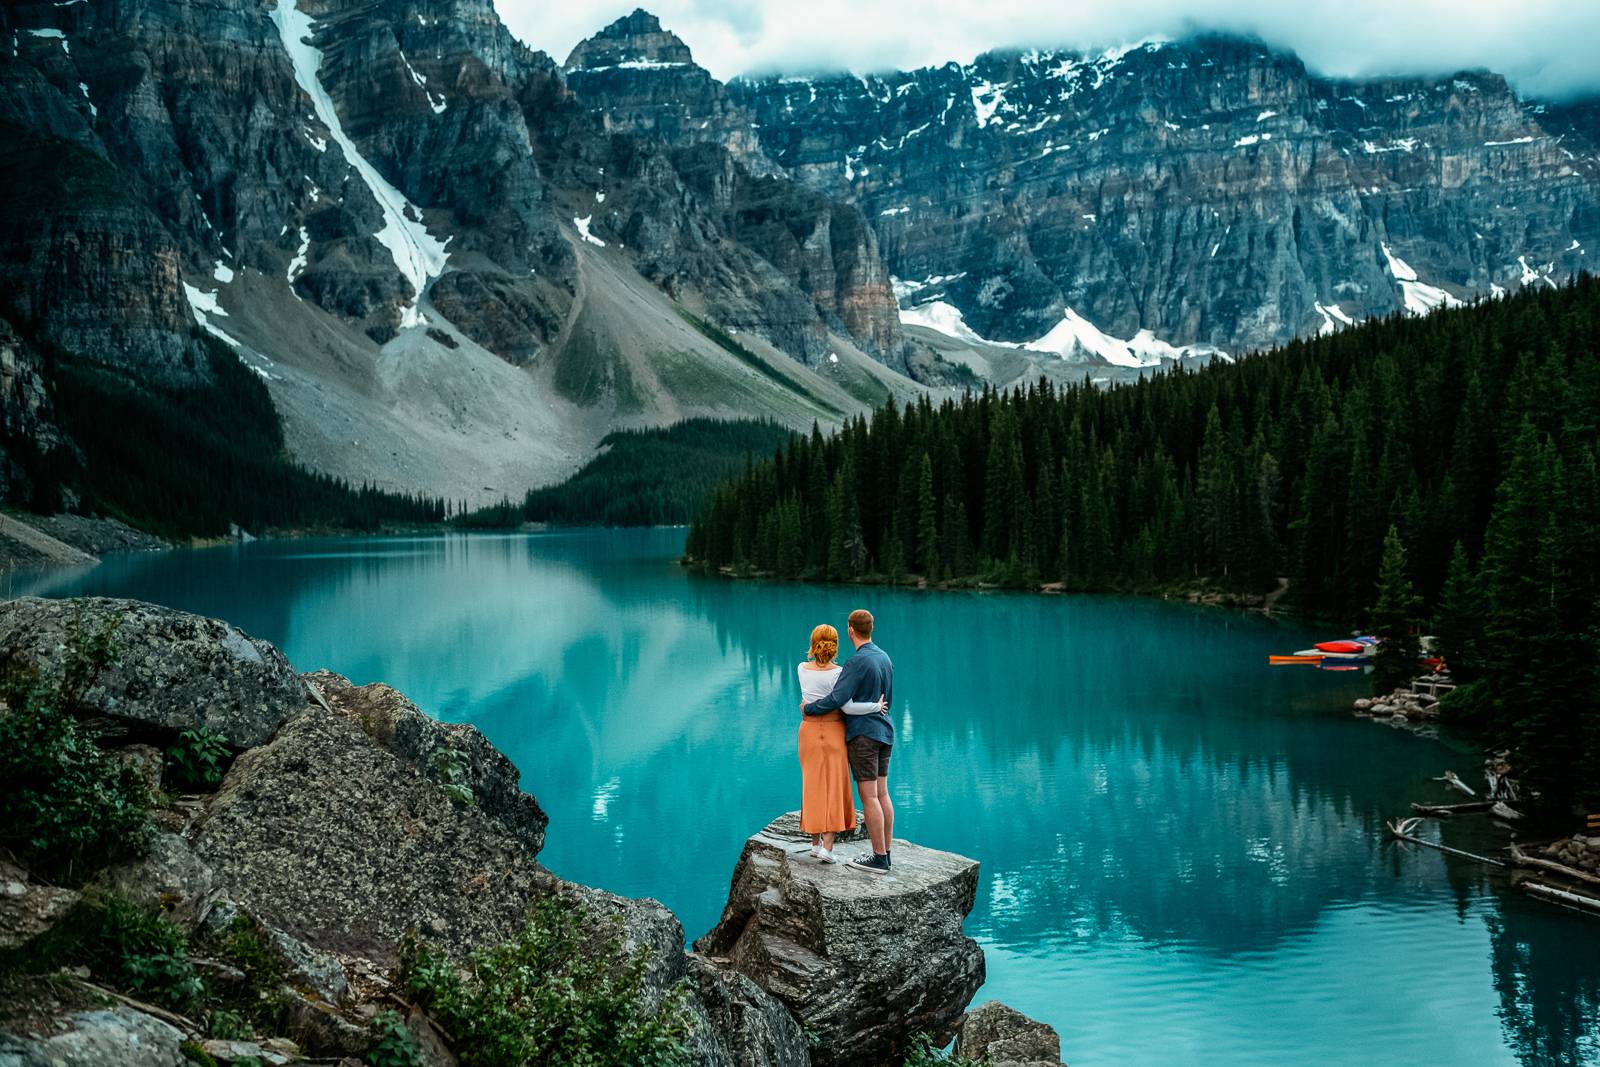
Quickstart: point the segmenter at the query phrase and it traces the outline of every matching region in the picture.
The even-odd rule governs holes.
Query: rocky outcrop
[[[429,716],[398,691],[381,683],[358,687],[340,675],[325,670],[306,675],[305,679],[339,716],[358,722],[365,734],[383,748],[443,786],[454,798],[470,804],[536,853],[543,847],[548,818],[534,797],[522,791],[518,769],[471,724],[445,724]]]
[[[907,304],[946,300],[981,336],[1010,341],[1036,340],[1059,324],[1069,309],[1113,337],[1132,338],[1143,328],[1170,344],[1205,343],[1235,352],[1336,328],[1351,320],[1562,280],[1588,265],[1587,251],[1600,246],[1600,162],[1591,139],[1562,134],[1591,126],[1583,109],[1564,108],[1559,116],[1517,98],[1501,77],[1479,72],[1444,78],[1335,82],[1311,75],[1296,58],[1247,40],[1207,37],[1085,54],[1046,50],[991,52],[971,62],[882,75],[772,76],[730,82],[729,93],[756,115],[764,148],[788,173],[829,195],[848,197],[871,219],[893,274],[908,283]]]
[[[693,952],[689,956],[688,976],[699,999],[707,1029],[715,1038],[706,1065],[766,1065],[770,1067],[806,1067],[811,1061],[805,1033],[787,1008],[738,971],[721,966]]]
[[[985,1060],[992,1067],[1062,1067],[1059,1036],[1052,1027],[1035,1021],[997,1001],[990,1000],[968,1013],[961,1023],[953,1051],[954,1055]]]
[[[879,878],[838,865],[824,865],[790,852],[796,841],[775,824],[749,838],[735,870],[727,903],[718,926],[695,942],[695,952],[740,972],[785,1004],[816,1042],[811,1060],[820,1066],[896,1062],[913,1035],[926,1031],[939,1041],[947,1040],[984,977],[983,950],[962,932],[962,921],[974,904],[979,864],[964,857],[897,840],[892,874]]]
[[[664,905],[562,880],[537,862],[548,820],[510,762],[471,725],[439,723],[387,685],[357,686],[331,671],[295,676],[278,650],[220,622],[132,601],[51,602],[34,599],[0,605],[0,656],[47,674],[61,670],[72,631],[93,635],[114,619],[113,662],[86,691],[78,712],[118,718],[138,728],[104,738],[158,790],[164,749],[138,739],[165,739],[193,724],[229,729],[241,748],[216,791],[163,805],[141,855],[96,872],[87,893],[114,894],[161,912],[189,932],[194,968],[208,988],[275,996],[278,1040],[251,1042],[264,1063],[306,1052],[323,1058],[362,1057],[372,1045],[371,1016],[394,999],[393,967],[405,938],[414,933],[459,958],[516,935],[535,901],[555,896],[574,902],[589,953],[622,963],[644,952],[643,993],[650,1005],[680,997],[689,1017],[689,1058],[700,1067],[800,1067],[894,1062],[917,1032],[948,1038],[983,977],[983,953],[961,930],[977,889],[975,861],[902,842],[893,874],[881,879],[788,855],[799,826],[791,812],[748,840],[721,923],[686,954],[682,926]],[[82,1000],[28,1006],[26,1034],[0,1035],[0,1064],[167,1063],[185,1034],[181,1018],[133,1011],[81,1012]],[[21,867],[0,862],[0,949],[21,949],[50,930],[81,894],[37,883]],[[449,1054],[424,1015],[409,1022],[448,1063]],[[270,992],[243,985],[270,971],[282,985]],[[232,939],[248,935],[251,956],[230,957]],[[249,1048],[217,1045],[214,1056],[258,1055]]]
[[[173,732],[203,727],[239,748],[262,744],[307,698],[305,685],[279,650],[226,623],[138,601],[94,597],[68,601],[29,597],[0,603],[0,649],[9,659],[46,677],[57,677],[67,668],[66,653],[74,634],[87,638],[110,632],[116,659],[98,672],[78,697],[83,710],[124,721],[134,728]]]
[[[273,925],[312,943],[371,957],[387,956],[409,929],[458,951],[510,937],[519,927],[537,883],[536,855],[543,836],[524,838],[477,806],[470,795],[451,794],[444,761],[431,753],[417,763],[381,746],[356,716],[312,706],[290,721],[270,742],[239,757],[193,832],[194,848],[244,907]]]

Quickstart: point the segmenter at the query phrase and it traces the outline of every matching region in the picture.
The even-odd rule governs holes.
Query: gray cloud
[[[722,79],[751,70],[849,69],[864,72],[967,61],[981,51],[1005,45],[1101,48],[1159,34],[1175,37],[1200,29],[1252,34],[1299,55],[1313,71],[1332,76],[1364,77],[1391,74],[1439,74],[1484,67],[1506,75],[1523,94],[1555,98],[1600,93],[1600,0],[1151,0],[657,0],[647,6],[687,42],[700,63]],[[602,0],[586,4],[552,4],[545,0],[494,0],[515,35],[561,60],[579,40],[638,5],[638,0]]]

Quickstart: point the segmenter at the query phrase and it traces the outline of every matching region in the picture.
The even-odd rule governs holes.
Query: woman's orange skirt
[[[804,717],[799,730],[798,747],[802,773],[802,799],[800,825],[803,832],[815,834],[845,831],[855,828],[855,814],[845,741],[845,727],[842,712],[833,712],[824,715]]]

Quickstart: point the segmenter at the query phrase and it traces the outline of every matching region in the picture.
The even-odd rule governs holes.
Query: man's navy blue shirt
[[[843,665],[841,672],[830,694],[805,706],[804,714],[817,715],[840,709],[846,703],[852,701],[876,702],[882,697],[892,708],[892,683],[893,667],[889,656],[877,645],[869,641],[858,648]],[[886,714],[845,715],[847,742],[861,735],[892,746],[894,738],[893,726]]]

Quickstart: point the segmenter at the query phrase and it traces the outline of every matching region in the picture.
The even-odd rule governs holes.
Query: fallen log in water
[[[1476,792],[1464,782],[1451,770],[1447,770],[1434,780],[1443,782],[1469,796],[1477,796]]]
[[[1522,815],[1499,800],[1491,805],[1490,811],[1493,816],[1500,819],[1510,821],[1520,820]]]
[[[1416,816],[1387,823],[1388,829],[1396,839],[1434,849],[1447,854],[1502,868],[1508,866],[1505,861],[1464,851],[1413,836],[1411,832],[1422,820]]]
[[[1600,914],[1600,899],[1550,886],[1540,882],[1529,880],[1524,880],[1518,884],[1523,891],[1540,898],[1550,900],[1572,908]]]
[[[1535,868],[1551,872],[1573,880],[1593,885],[1600,886],[1600,876],[1587,872],[1550,860],[1528,855],[1514,842],[1509,849],[1513,861],[1517,866]]]
[[[1493,805],[1493,801],[1476,801],[1457,804],[1433,805],[1412,802],[1411,807],[1413,811],[1426,816],[1450,816],[1458,814],[1479,813],[1489,811]]]

